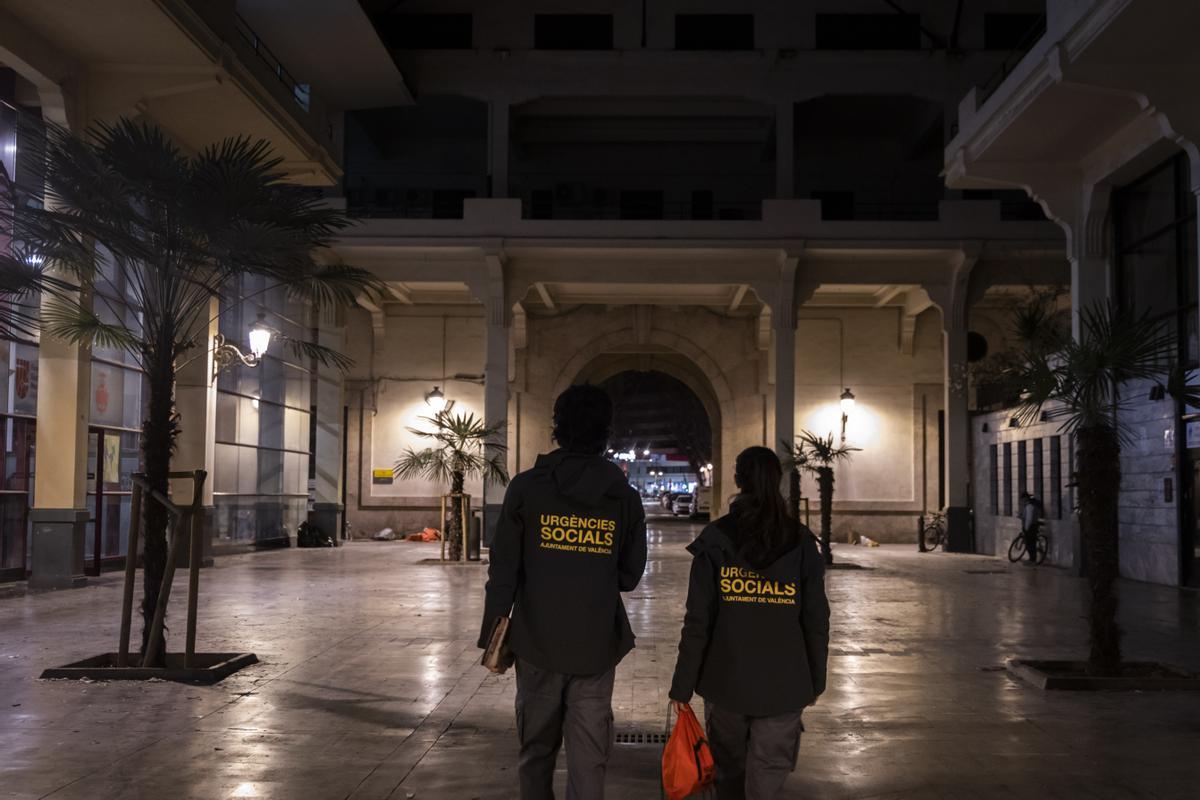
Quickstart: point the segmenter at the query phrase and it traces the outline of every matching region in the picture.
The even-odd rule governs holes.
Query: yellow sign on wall
[[[377,468],[372,470],[372,484],[393,484],[393,470],[385,468],[381,469]]]

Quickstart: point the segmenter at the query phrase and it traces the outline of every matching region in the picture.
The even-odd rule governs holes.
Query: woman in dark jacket
[[[769,800],[776,797],[797,759],[804,707],[813,705],[825,688],[829,630],[829,608],[823,585],[823,563],[811,532],[791,517],[780,491],[782,469],[778,457],[766,447],[749,447],[737,457],[734,479],[740,492],[727,515],[708,525],[688,549],[693,555],[686,612],[670,696],[675,703],[687,704],[695,692],[704,698],[708,740],[715,759],[717,793],[720,800]]]

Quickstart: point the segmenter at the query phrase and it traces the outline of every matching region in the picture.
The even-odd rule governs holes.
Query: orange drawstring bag
[[[662,765],[662,774],[664,793],[667,800],[683,800],[706,789],[714,780],[714,760],[702,728],[690,706],[685,705],[679,708],[677,719],[663,752]]]

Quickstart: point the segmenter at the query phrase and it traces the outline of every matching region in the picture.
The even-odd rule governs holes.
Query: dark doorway
[[[661,510],[673,516],[702,516],[711,511],[714,459],[712,426],[707,410],[698,396],[682,381],[662,371],[629,371],[618,372],[600,383],[614,401],[614,421],[610,455],[626,472],[632,485],[653,508],[656,500]]]

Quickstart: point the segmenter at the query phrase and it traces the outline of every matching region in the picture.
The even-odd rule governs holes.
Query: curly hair
[[[555,401],[553,412],[553,438],[564,449],[574,452],[596,454],[603,452],[610,438],[613,415],[613,406],[609,395],[601,388],[588,384],[569,386]]]

